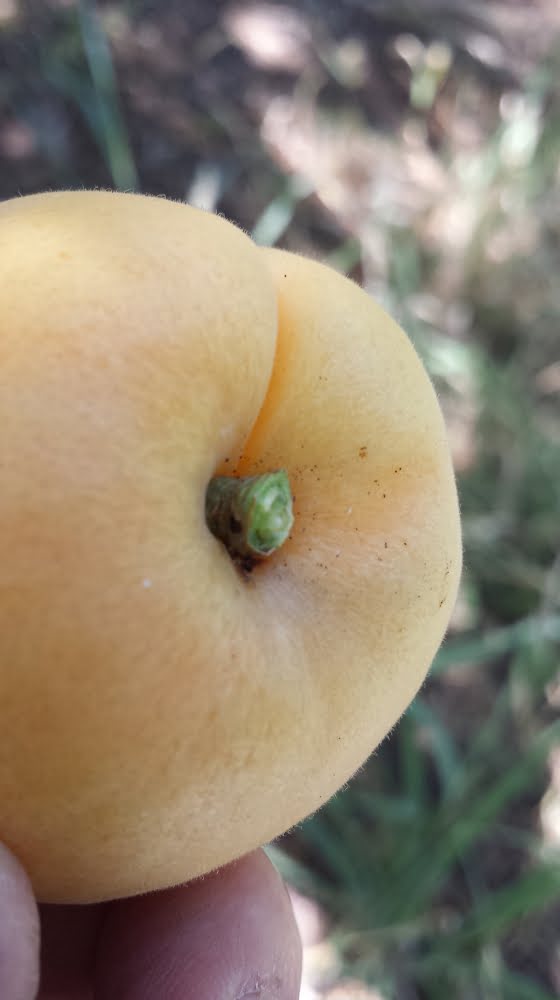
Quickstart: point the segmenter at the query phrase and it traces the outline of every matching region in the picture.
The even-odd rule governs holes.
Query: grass
[[[296,836],[305,848],[304,857],[320,858],[321,876],[313,863],[314,876],[276,848],[271,855],[290,882],[321,900],[336,921],[334,938],[343,957],[345,970],[395,995],[396,978],[421,985],[424,994],[435,1000],[450,996],[509,996],[504,979],[513,974],[503,963],[492,993],[479,990],[488,946],[498,947],[527,920],[557,901],[560,888],[558,858],[544,856],[539,839],[532,831],[518,829],[507,817],[508,807],[541,782],[547,754],[560,738],[558,723],[541,730],[511,761],[511,706],[504,697],[468,749],[459,749],[443,720],[419,697],[392,736],[390,750],[380,752],[374,762],[324,809],[301,826]],[[490,839],[494,849],[523,853],[526,867],[515,879],[495,888],[480,863]],[[455,981],[463,981],[463,994]],[[502,993],[495,992],[502,979]]]
[[[101,152],[114,188],[118,190],[138,190],[139,182],[133,154],[122,114],[111,52],[103,26],[94,6],[89,0],[80,0],[75,11],[71,7],[64,31],[58,45],[49,46],[43,51],[42,70],[45,79],[78,109],[84,118]]]
[[[539,369],[557,363],[560,304],[555,288],[535,304],[534,289],[547,285],[556,268],[556,244],[544,216],[556,186],[560,130],[556,114],[558,95],[550,88],[552,68],[543,66],[527,86],[522,114],[489,134],[464,172],[458,196],[475,196],[477,219],[465,256],[461,291],[473,315],[470,337],[455,343],[416,317],[415,297],[430,281],[425,247],[414,229],[386,227],[388,270],[384,300],[411,333],[444,399],[452,399],[467,371],[475,403],[474,458],[459,478],[465,545],[463,596],[470,625],[452,632],[436,658],[429,681],[395,731],[350,785],[271,853],[287,880],[318,899],[333,918],[332,936],[342,961],[342,973],[373,985],[386,997],[552,1000],[556,989],[545,969],[521,961],[519,942],[532,942],[535,953],[540,929],[555,919],[560,892],[559,851],[544,846],[538,823],[538,804],[547,784],[547,759],[560,744],[560,725],[546,696],[560,667],[560,574],[559,570],[560,458],[560,410],[535,387]],[[539,219],[533,260],[507,253],[484,278],[484,250],[505,219],[490,208],[508,191],[514,191],[518,211]],[[449,714],[457,707],[472,715],[465,726]],[[522,316],[529,297],[533,300],[530,330]],[[521,271],[527,298],[514,291]],[[492,280],[502,292],[497,298],[488,294]],[[456,166],[448,149],[448,168]]]
[[[560,249],[558,166],[560,159],[560,98],[557,55],[552,50],[518,86],[470,77],[463,22],[443,0],[437,6],[443,19],[440,35],[418,5],[379,3],[377,16],[425,39],[445,40],[450,67],[432,69],[427,48],[411,74],[409,114],[415,128],[427,130],[432,115],[454,105],[434,155],[446,176],[447,222],[426,236],[423,209],[399,220],[381,211],[373,223],[384,263],[374,274],[374,289],[411,334],[439,390],[452,429],[458,427],[469,443],[458,473],[465,542],[465,570],[458,614],[421,693],[395,730],[358,775],[328,805],[268,851],[288,881],[320,902],[332,918],[330,940],[340,956],[341,973],[376,986],[386,1000],[552,1000],[555,990],[552,962],[560,896],[559,849],[543,840],[538,811],[549,782],[548,759],[560,742],[557,693],[560,659],[560,456],[559,359],[560,295],[557,290]],[[64,12],[41,44],[40,75],[56,96],[79,116],[99,152],[99,170],[118,189],[142,189],[142,170],[118,79],[127,66],[117,62],[95,5],[84,1]],[[282,164],[283,181],[272,200],[259,201],[263,170],[278,176],[278,162],[268,164],[257,139],[248,156],[246,130],[237,152],[237,204],[244,204],[243,182],[254,183],[253,215],[240,220],[261,243],[308,247],[343,271],[367,277],[372,221],[349,226],[331,223],[312,178]],[[473,107],[493,108],[471,149],[458,148],[452,136],[453,116],[471,101]],[[471,214],[470,230],[458,257],[444,228],[467,205]],[[196,152],[203,169],[211,169],[217,192],[228,186],[214,147]],[[79,167],[53,159],[53,184],[79,177]],[[218,94],[212,116],[235,123],[227,95]],[[150,4],[122,4],[131,28]],[[393,137],[395,161],[409,154],[402,131]],[[354,117],[357,98],[354,92],[337,96]],[[447,332],[447,316],[463,316],[458,333]],[[450,257],[455,261],[454,278],[445,278]]]

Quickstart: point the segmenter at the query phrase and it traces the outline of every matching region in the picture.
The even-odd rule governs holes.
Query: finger
[[[298,1000],[301,972],[301,946],[289,897],[277,872],[261,850],[189,885],[117,903],[111,907],[100,936],[95,980],[96,998],[102,1000],[183,1000],[188,996],[201,1000],[267,998],[278,1000]]]
[[[23,868],[11,852],[0,843],[0,997],[4,1000],[32,1000],[36,997],[39,973],[39,921],[37,907],[29,880]]]
[[[62,905],[44,905],[40,907],[41,923],[41,986],[37,1000],[90,1000],[92,974],[95,963],[95,954],[99,930],[108,904],[97,904],[90,906]]]

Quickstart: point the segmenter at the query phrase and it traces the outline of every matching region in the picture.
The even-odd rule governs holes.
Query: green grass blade
[[[471,948],[502,937],[518,922],[529,915],[543,910],[557,901],[560,895],[560,865],[546,864],[526,873],[513,883],[488,895],[476,904],[461,928],[452,939],[454,949]]]
[[[97,107],[98,135],[101,139],[103,148],[115,187],[124,190],[136,190],[139,186],[138,177],[124,120],[121,113],[118,89],[110,48],[96,8],[89,0],[80,0],[78,14],[82,42],[90,73]]]
[[[329,903],[333,892],[329,891],[328,886],[307,867],[296,860],[274,842],[265,846],[265,852],[284,880],[304,895],[321,902]]]
[[[504,760],[504,772],[486,788],[480,778],[461,798],[452,801],[438,811],[432,822],[427,824],[422,832],[405,845],[405,856],[401,858],[399,885],[395,887],[393,902],[393,919],[398,920],[410,917],[427,905],[455,864],[472,848],[479,837],[490,829],[508,803],[532,784],[535,774],[542,766],[548,752],[560,739],[560,721],[539,734],[529,752],[512,766],[507,767]]]
[[[427,804],[428,787],[429,783],[427,770],[428,764],[427,756],[420,748],[418,742],[419,728],[416,723],[421,712],[421,708],[411,709],[401,718],[397,731],[396,740],[399,757],[399,787],[406,798],[416,802],[421,811]]]
[[[431,669],[431,676],[438,677],[457,663],[481,664],[491,659],[510,653],[539,641],[560,642],[560,615],[549,615],[545,617],[535,616],[526,618],[509,626],[489,631],[482,635],[468,639],[447,640],[438,653]]]
[[[557,1000],[557,996],[550,993],[534,982],[519,974],[504,969],[501,976],[502,988],[502,996],[508,1000]]]
[[[427,730],[430,748],[441,786],[443,798],[458,796],[464,783],[463,765],[449,728],[445,726],[425,700],[421,697],[417,697],[410,707],[409,714],[416,727],[422,727]]]
[[[288,178],[282,191],[270,201],[255,223],[251,233],[251,237],[259,246],[275,246],[291,224],[299,203],[310,195],[313,189],[311,183],[304,179],[294,175]]]

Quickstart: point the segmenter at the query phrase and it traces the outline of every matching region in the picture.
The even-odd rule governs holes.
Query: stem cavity
[[[206,494],[206,519],[209,529],[226,547],[232,559],[239,561],[247,568],[278,550],[288,537],[293,524],[292,495],[286,470],[280,470],[262,475],[239,478],[218,476],[211,479]]]

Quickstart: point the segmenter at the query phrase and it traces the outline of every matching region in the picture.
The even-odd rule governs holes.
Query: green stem
[[[231,557],[248,563],[265,558],[280,548],[289,535],[293,522],[291,490],[287,474],[283,469],[263,475],[239,478],[216,476],[210,481],[206,496],[206,519],[209,529],[226,547]]]

